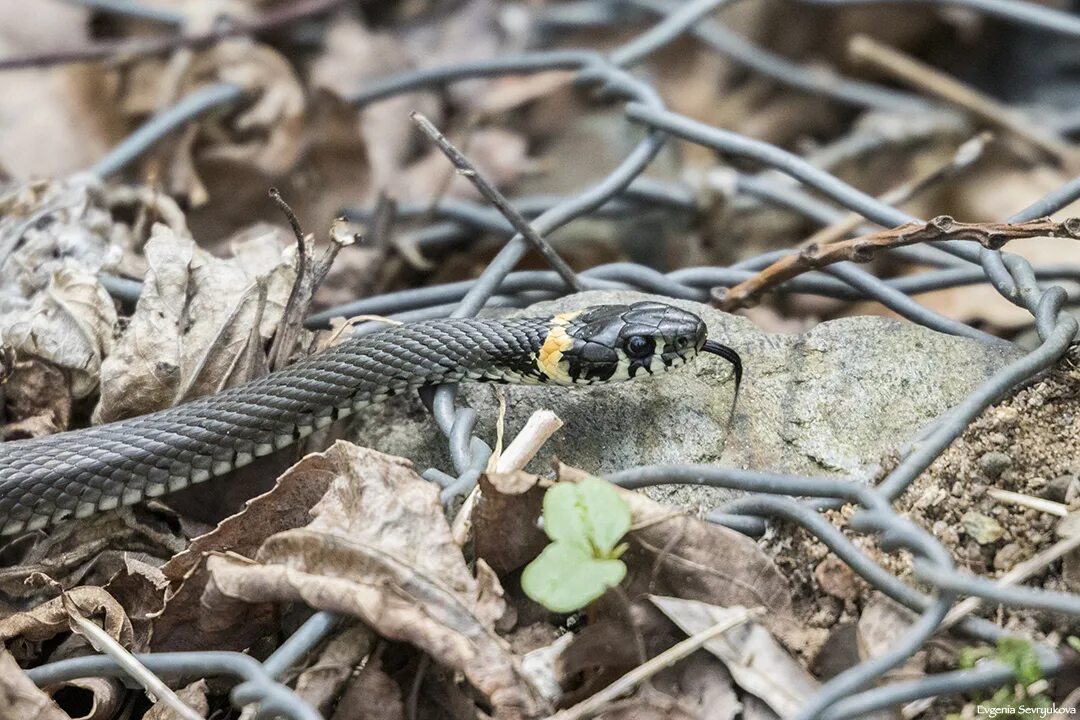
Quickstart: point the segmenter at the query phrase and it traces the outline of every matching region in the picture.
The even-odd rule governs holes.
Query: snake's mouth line
[[[718,342],[711,340],[706,340],[701,348],[701,352],[717,355],[723,358],[732,364],[734,370],[736,390],[737,392],[741,383],[742,373],[742,365],[741,358],[735,350]]]

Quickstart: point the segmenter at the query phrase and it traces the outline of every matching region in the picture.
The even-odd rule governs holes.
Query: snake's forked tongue
[[[739,354],[734,350],[720,343],[710,340],[706,340],[700,351],[713,354],[722,357],[732,364],[734,371],[736,387],[736,394],[741,383],[742,373],[742,363]]]

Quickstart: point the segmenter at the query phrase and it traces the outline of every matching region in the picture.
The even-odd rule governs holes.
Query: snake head
[[[703,320],[693,313],[667,304],[646,301],[627,305],[593,306],[580,311],[557,315],[552,318],[547,336],[537,358],[537,366],[547,380],[561,384],[581,384],[618,381],[660,373],[682,365],[701,351],[721,355],[735,366],[737,384],[741,379],[741,364],[737,352],[707,339],[707,329]]]

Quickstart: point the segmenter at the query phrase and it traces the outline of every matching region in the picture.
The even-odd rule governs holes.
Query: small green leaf
[[[1070,646],[1074,650],[1080,653],[1080,639],[1076,636],[1067,636],[1066,641]]]
[[[591,550],[585,518],[579,507],[578,487],[576,483],[563,482],[555,485],[546,491],[543,501],[543,510],[544,528],[547,535],[553,542],[563,542],[578,546],[584,551],[591,554]]]
[[[600,557],[611,558],[615,547],[629,529],[632,521],[630,509],[613,485],[598,478],[589,478],[577,484],[580,507],[584,510],[585,520],[592,547]]]
[[[1017,681],[1024,686],[1028,686],[1043,678],[1043,673],[1033,644],[1020,638],[1004,637],[999,639],[997,656],[1000,661],[1011,666],[1015,672]]]
[[[549,545],[524,570],[521,579],[522,588],[528,597],[554,612],[568,613],[583,607],[601,596],[608,588],[619,584],[626,575],[626,565],[620,560],[597,559],[576,544],[558,541]]]

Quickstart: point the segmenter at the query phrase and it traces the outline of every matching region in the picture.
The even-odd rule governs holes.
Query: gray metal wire
[[[769,519],[783,519],[803,526],[877,589],[921,614],[914,626],[886,655],[857,665],[825,684],[798,717],[840,720],[923,697],[995,687],[1013,681],[1013,670],[998,663],[874,688],[885,671],[905,661],[937,631],[958,593],[983,598],[994,603],[1080,615],[1080,599],[1075,595],[999,585],[958,573],[943,545],[898,513],[892,504],[985,407],[1058,360],[1077,336],[1077,322],[1060,310],[1069,298],[1066,288],[1048,282],[1080,279],[1080,268],[1068,265],[1032,266],[1020,257],[959,242],[897,250],[899,257],[936,268],[913,276],[884,280],[846,263],[790,280],[778,290],[849,299],[873,299],[928,327],[989,342],[1000,340],[923,308],[910,296],[936,289],[986,283],[1031,314],[1043,344],[1003,369],[929,427],[882,482],[871,487],[868,477],[805,477],[703,465],[671,465],[630,468],[609,477],[628,488],[679,482],[737,489],[752,493],[715,511],[709,518],[752,534],[761,531]],[[729,0],[597,0],[560,7],[561,21],[585,25],[621,22],[629,11],[661,16],[655,26],[606,55],[590,50],[552,50],[407,73],[373,83],[348,98],[357,108],[416,89],[438,89],[463,80],[562,69],[576,71],[578,86],[603,100],[623,103],[628,121],[645,127],[644,136],[615,168],[589,188],[565,197],[523,198],[514,204],[542,236],[586,215],[660,210],[692,217],[698,206],[694,189],[650,181],[640,175],[672,134],[730,155],[752,160],[770,170],[754,175],[731,170],[731,194],[777,204],[821,224],[836,222],[847,210],[862,214],[870,223],[891,227],[917,219],[846,184],[826,169],[782,149],[669,112],[652,86],[626,69],[683,34],[692,34],[713,49],[756,71],[799,89],[851,105],[897,111],[932,106],[920,98],[873,85],[825,75],[759,48],[705,16]],[[470,203],[444,199],[434,211],[434,222],[413,231],[421,250],[465,242],[481,233],[510,238],[478,279],[364,298],[309,318],[311,327],[324,326],[333,315],[380,314],[403,320],[477,314],[484,306],[517,306],[565,294],[565,283],[552,271],[511,272],[528,247],[499,213]],[[338,617],[316,613],[264,662],[231,652],[165,653],[139,656],[151,671],[173,677],[231,676],[240,680],[230,696],[237,707],[257,703],[257,717],[319,718],[279,680],[339,625]],[[738,283],[786,252],[751,257],[730,267],[683,268],[666,274],[631,262],[600,266],[578,274],[586,289],[634,288],[679,298],[705,300],[710,288]],[[432,467],[424,473],[449,501],[475,485],[491,450],[472,434],[477,412],[457,405],[453,387],[441,387],[430,398],[436,425],[447,438],[454,473]],[[198,90],[139,128],[90,170],[101,178],[121,172],[166,134],[203,113],[234,104],[243,98],[239,87],[217,85]],[[877,565],[818,511],[841,502],[857,505],[850,529],[878,535],[883,549],[911,551],[917,576],[931,592],[925,595]],[[998,18],[1058,33],[1080,36],[1080,19],[1018,0],[945,0]],[[111,659],[95,656],[53,663],[28,671],[40,686],[78,677],[122,675]],[[1016,223],[1054,212],[1080,196],[1080,176],[1009,218]],[[176,20],[126,0],[79,0],[101,9],[170,22]],[[973,639],[994,642],[1007,633],[985,619],[968,617],[955,628]],[[115,297],[133,302],[142,287],[136,280],[102,276],[102,282]],[[889,139],[869,133],[847,142],[836,158],[873,149]],[[1043,671],[1052,676],[1062,662],[1052,648],[1037,647]],[[402,207],[402,220],[428,215],[430,207]],[[871,0],[800,0],[805,3],[844,6]],[[369,210],[350,211],[356,218],[370,218]],[[362,334],[376,326],[364,323],[354,330]]]

